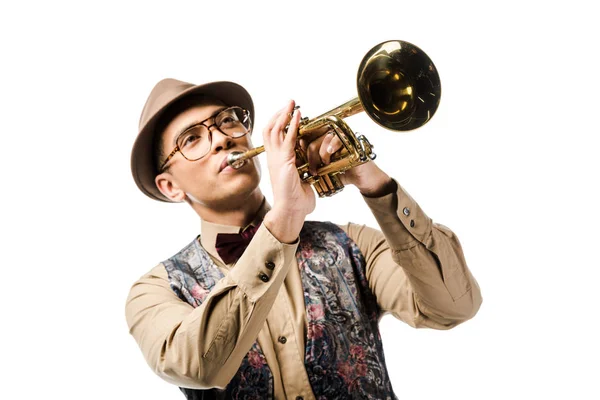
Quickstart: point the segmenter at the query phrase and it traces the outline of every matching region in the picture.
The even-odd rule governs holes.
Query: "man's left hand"
[[[371,160],[365,163],[352,168],[342,174],[338,175],[344,185],[354,184],[365,197],[378,197],[395,191],[396,185],[392,179]],[[300,145],[306,152],[311,174],[315,175],[320,167],[327,165],[331,162],[331,156],[338,151],[343,148],[343,144],[337,135],[332,133],[323,135],[313,141],[307,145],[301,138]]]

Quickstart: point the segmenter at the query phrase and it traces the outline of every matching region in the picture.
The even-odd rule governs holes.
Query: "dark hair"
[[[153,150],[154,162],[156,174],[160,173],[160,169],[167,155],[164,151],[164,132],[169,123],[176,117],[185,110],[194,106],[211,98],[208,96],[200,94],[191,94],[176,101],[165,109],[159,117],[155,125],[155,132],[153,146]],[[164,170],[168,170],[168,165]]]

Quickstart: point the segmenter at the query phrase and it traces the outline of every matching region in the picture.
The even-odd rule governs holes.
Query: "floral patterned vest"
[[[312,389],[317,399],[396,399],[387,373],[378,325],[380,311],[375,298],[367,285],[365,260],[358,246],[337,225],[326,222],[306,221],[300,234],[300,241],[296,254],[302,280],[308,323],[308,330],[305,349],[305,366]],[[164,262],[169,278],[171,287],[180,298],[195,307],[201,305],[205,295],[224,276],[196,239],[177,254]],[[258,343],[255,342],[242,362],[238,371],[225,389],[200,390],[180,388],[188,399],[274,399],[273,377]]]

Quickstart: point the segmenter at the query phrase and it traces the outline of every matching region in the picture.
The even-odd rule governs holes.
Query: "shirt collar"
[[[200,242],[203,248],[214,258],[215,258],[225,265],[224,263],[218,254],[215,247],[216,243],[216,238],[219,233],[238,233],[246,229],[250,226],[256,226],[261,223],[265,215],[271,208],[268,202],[263,197],[263,201],[257,213],[253,219],[248,225],[243,227],[237,226],[219,224],[201,220],[201,229]]]

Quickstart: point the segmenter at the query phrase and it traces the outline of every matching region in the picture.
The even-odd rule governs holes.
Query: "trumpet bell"
[[[359,67],[357,75],[357,84],[358,96],[364,110],[374,122],[387,129],[397,131],[406,131],[415,129],[422,126],[432,118],[438,107],[441,95],[441,86],[438,72],[430,58],[420,48],[410,43],[398,40],[384,42],[372,48],[364,57]]]

